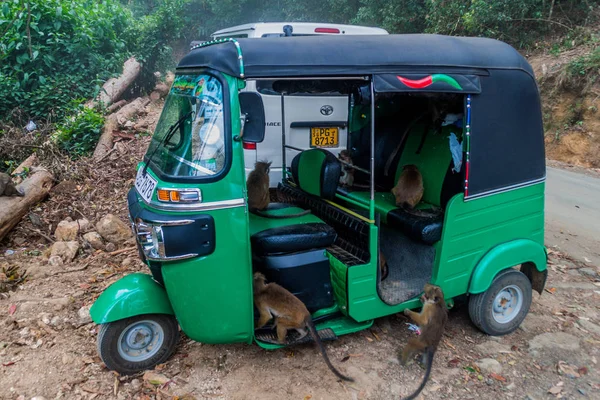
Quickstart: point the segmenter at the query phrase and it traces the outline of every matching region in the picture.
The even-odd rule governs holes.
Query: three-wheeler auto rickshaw
[[[109,368],[125,374],[151,368],[173,354],[180,328],[192,340],[210,344],[254,342],[266,349],[281,348],[271,327],[256,330],[252,288],[253,270],[290,290],[306,304],[324,341],[371,327],[375,318],[421,307],[419,296],[426,282],[442,287],[449,307],[466,295],[471,321],[488,335],[505,335],[516,329],[528,314],[533,290],[542,293],[547,278],[544,227],[545,158],[540,98],[532,69],[522,56],[506,43],[483,38],[464,38],[433,35],[372,36],[223,39],[200,44],[181,60],[159,121],[128,198],[129,215],[141,256],[151,274],[132,273],[110,285],[90,308],[93,321],[101,325],[98,336],[99,355]],[[260,93],[241,91],[249,80],[266,80],[281,99],[282,156],[287,170],[262,217],[248,211],[243,147],[263,141],[266,121]],[[348,119],[336,120],[336,109],[323,110],[329,122],[301,120],[302,110],[292,109],[294,95],[310,93],[315,86],[348,98]],[[413,209],[397,207],[391,191],[405,165],[415,165],[423,176],[423,200]],[[327,150],[336,147],[349,151],[352,161],[342,161]],[[353,186],[339,184],[341,171],[353,171]],[[385,277],[379,265],[380,252],[387,260],[388,272]],[[348,128],[347,143],[339,142],[339,129]],[[289,332],[287,345],[298,343],[298,337]]]

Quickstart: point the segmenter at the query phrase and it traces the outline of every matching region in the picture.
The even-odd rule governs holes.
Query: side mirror
[[[265,113],[262,98],[257,92],[241,92],[239,95],[240,106],[242,115],[244,119],[242,135],[241,139],[245,142],[254,143],[259,143],[263,141],[265,132]]]

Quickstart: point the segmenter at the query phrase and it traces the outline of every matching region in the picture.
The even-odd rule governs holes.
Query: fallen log
[[[105,119],[104,129],[102,134],[95,149],[93,156],[96,161],[104,159],[106,155],[113,147],[113,131],[118,130],[119,125],[124,123],[134,115],[144,113],[145,111],[145,106],[149,104],[150,100],[147,98],[136,98],[136,99],[124,106],[117,112],[110,115]]]
[[[33,153],[14,170],[11,175],[15,178],[13,179],[17,185],[18,184],[20,183],[24,180],[21,175],[22,174],[27,170],[30,170],[37,161],[37,157],[35,153]]]
[[[126,104],[127,104],[127,101],[125,100],[119,100],[118,102],[114,103],[108,107],[107,108],[107,112],[110,113],[111,113],[117,110]]]
[[[0,241],[9,233],[12,228],[18,224],[22,217],[26,215],[30,208],[44,199],[48,194],[52,186],[54,178],[52,174],[46,170],[40,169],[35,172],[21,183],[18,188],[26,194],[22,197],[14,197],[0,196]]]
[[[105,82],[97,98],[85,104],[89,107],[92,108],[99,103],[103,103],[106,107],[118,100],[128,87],[135,81],[141,70],[141,64],[136,59],[132,57],[125,62],[123,68],[123,73],[117,78],[111,78]]]

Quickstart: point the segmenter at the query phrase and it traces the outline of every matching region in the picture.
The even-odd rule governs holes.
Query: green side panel
[[[163,263],[162,271],[166,289],[181,327],[188,337],[196,341],[212,344],[219,343],[245,342],[250,343],[253,337],[253,308],[252,283],[252,269],[250,261],[250,245],[247,224],[246,208],[242,207],[223,209],[210,212],[215,221],[216,231],[216,247],[214,253],[208,256],[175,262]]]
[[[297,224],[314,223],[324,222],[314,215],[310,214],[298,217],[283,219],[275,219],[262,217],[251,213],[249,214],[250,236],[251,236],[258,232],[268,229]],[[298,207],[288,207],[286,208],[263,211],[265,213],[271,215],[288,215],[297,214],[306,211]]]
[[[468,293],[470,280],[473,272],[485,255],[497,246],[518,240],[533,242],[539,248],[543,249],[544,231],[544,183],[464,202],[463,194],[455,195],[448,204],[441,241],[435,244],[436,254],[431,283],[441,286],[448,301],[457,296]],[[421,306],[419,299],[415,298],[395,306],[390,306],[381,301],[377,292],[376,261],[368,264],[354,266],[347,268],[347,292],[349,316],[359,322],[400,312],[407,308],[417,308]],[[545,261],[539,252],[532,251],[528,252],[522,250],[511,252],[512,260],[507,253],[502,259],[505,265],[510,264],[514,265],[527,261],[535,263],[537,268],[541,270],[545,269]],[[370,234],[371,240],[370,249],[372,254],[376,254],[376,247],[377,228],[372,225]],[[481,274],[492,278],[497,271]]]
[[[348,302],[346,286],[348,267],[343,263],[329,253],[326,253],[330,261],[331,282],[334,296],[336,302],[339,306],[340,310],[343,314],[347,315],[348,311]]]
[[[323,322],[316,325],[317,330],[329,328],[332,329],[337,336],[353,333],[370,328],[373,324],[373,320],[363,322],[359,322],[347,317],[338,318]],[[281,345],[266,343],[256,340],[256,343],[261,347],[268,350],[278,349],[284,347]]]
[[[531,240],[523,239],[519,239],[498,245],[488,252],[478,264],[472,276],[469,288],[469,293],[475,294],[484,292],[489,288],[495,276],[501,271],[519,264],[527,262],[533,262],[538,271],[545,271],[547,259],[545,250],[543,246]]]
[[[411,131],[406,140],[405,146],[402,152],[396,173],[395,180],[397,181],[402,171],[403,166],[413,164],[417,166],[422,175],[424,188],[423,201],[436,206],[440,206],[440,198],[442,186],[445,177],[451,160],[451,154],[449,146],[449,137],[451,132],[455,133],[460,140],[462,133],[461,129],[454,126],[447,126],[442,128],[440,134],[434,130],[429,130],[426,135],[422,147],[421,144],[425,133],[426,125],[422,124],[417,124]]]
[[[544,238],[544,183],[530,186],[473,200],[464,201],[463,194],[456,195],[449,201],[446,213],[442,237],[443,246],[438,249],[440,257],[440,268],[434,270],[434,282],[441,285],[447,298],[451,298],[468,292],[470,282],[473,272],[484,256],[497,246],[518,240],[524,240],[532,242],[543,248]],[[539,255],[525,261],[522,251],[515,251],[511,262],[508,254],[502,258],[503,262],[514,265],[527,261],[535,262],[538,269],[543,269]]]
[[[147,274],[135,273],[126,276],[115,282],[105,290],[101,294],[91,307],[90,312],[93,321],[97,324],[109,323],[126,318],[146,314],[168,314],[173,315],[174,313],[165,289],[162,287]]]
[[[325,155],[322,151],[315,149],[301,152],[298,168],[298,177],[299,181],[298,184],[301,189],[313,195],[317,196],[321,195],[321,168],[325,159]]]

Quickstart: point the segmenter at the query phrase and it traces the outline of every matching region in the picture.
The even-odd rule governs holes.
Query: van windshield
[[[154,134],[146,155],[147,159],[164,174],[177,177],[198,177],[213,176],[219,173],[224,167],[226,161],[222,85],[218,79],[210,75],[203,74],[195,75],[177,75],[166,101]]]

